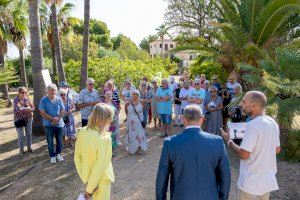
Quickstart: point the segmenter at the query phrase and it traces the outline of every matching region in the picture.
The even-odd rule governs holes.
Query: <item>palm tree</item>
[[[90,0],[85,0],[84,3],[84,29],[83,38],[82,57],[82,64],[81,73],[80,86],[80,90],[84,89],[86,85],[86,81],[88,77],[88,57],[89,39],[89,29],[90,11]]]
[[[25,47],[26,49],[26,36],[28,32],[28,20],[26,11],[25,11],[27,7],[27,3],[23,0],[19,0],[21,1],[16,2],[15,9],[12,13],[13,18],[15,23],[14,28],[10,29],[10,34],[12,42],[16,45],[19,51],[20,72],[21,76],[21,84],[26,87],[28,88],[27,78],[26,73],[25,67],[24,52],[23,54]]]
[[[290,49],[282,49],[278,48],[275,52],[275,59],[271,59],[268,55],[264,60],[259,61],[260,68],[246,64],[239,64],[241,68],[242,68],[247,72],[249,81],[255,81],[260,78],[260,74],[263,74],[263,81],[260,90],[264,91],[267,94],[269,103],[275,105],[277,109],[277,119],[279,123],[281,130],[285,133],[289,133],[291,130],[296,128],[294,122],[296,115],[300,115],[300,54],[298,50]]]
[[[161,46],[161,56],[163,56],[163,50],[164,48],[163,43],[165,35],[167,35],[171,37],[168,31],[169,29],[170,28],[163,24],[161,25],[157,28],[156,27],[157,34],[160,38],[162,43],[161,44],[162,48]]]
[[[43,62],[42,41],[40,23],[39,13],[39,9],[40,1],[38,0],[28,0],[29,13],[30,31],[31,53],[31,59],[33,79],[34,101],[35,108],[38,108],[39,102],[42,97],[46,95],[46,86],[42,75],[42,71],[44,68]],[[34,110],[33,129],[33,134],[38,135],[44,135],[44,131],[42,122],[42,118],[38,110],[39,109]]]
[[[246,63],[257,65],[256,61],[263,58],[261,49],[266,51],[273,50],[279,45],[293,40],[298,35],[299,31],[297,28],[300,24],[300,18],[299,14],[300,8],[299,0],[251,0],[241,1],[219,0],[216,5],[222,17],[222,23],[210,23],[219,28],[222,32],[226,40],[222,42],[223,44],[223,52],[227,52],[224,56],[226,57],[230,65],[234,67],[236,63],[243,62],[248,62]]]
[[[63,66],[62,58],[60,41],[59,34],[59,30],[57,16],[57,5],[63,2],[61,1],[63,0],[46,0],[46,4],[47,2],[50,6],[51,4],[51,26],[53,34],[54,46],[56,62],[58,71],[59,79],[60,83],[62,81],[66,81],[65,74]]]
[[[7,13],[10,13],[12,9],[12,7],[9,1],[7,2],[3,2],[1,3],[0,12],[0,69],[4,69],[5,65],[5,55],[7,52],[7,41],[9,38],[9,31],[13,23],[12,17]],[[9,105],[11,105],[8,89],[8,87],[7,83],[5,83],[0,85],[0,90],[3,94],[4,99],[6,99],[7,100]]]

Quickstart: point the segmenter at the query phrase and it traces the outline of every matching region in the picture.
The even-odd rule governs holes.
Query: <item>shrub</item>
[[[296,162],[300,162],[300,130],[293,130],[288,133],[287,142],[284,144],[283,145],[282,151],[280,155],[280,157],[284,159],[284,160]]]
[[[166,77],[176,68],[176,64],[172,63],[169,59],[163,59],[159,58],[151,59],[143,61],[139,60],[130,60],[126,59],[124,60],[120,60],[114,57],[106,57],[100,58],[89,59],[88,66],[88,76],[95,79],[96,83],[96,87],[101,87],[106,81],[110,79],[114,79],[116,85],[120,88],[123,83],[126,79],[130,78],[135,85],[138,85],[141,78],[145,76],[150,79],[157,77]],[[73,89],[78,90],[80,81],[81,62],[79,61],[70,60],[65,66],[65,70],[68,82]]]
[[[204,62],[200,65],[192,64],[190,68],[190,74],[191,78],[193,78],[197,75],[205,74],[206,75],[206,79],[211,80],[212,76],[214,75],[218,75],[220,82],[226,82],[228,74],[223,68],[222,68],[220,63],[209,61],[205,61],[207,62]]]

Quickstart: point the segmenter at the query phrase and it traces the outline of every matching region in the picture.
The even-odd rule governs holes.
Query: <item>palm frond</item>
[[[262,9],[264,5],[264,2],[261,0],[249,0],[245,1],[241,1],[240,11],[241,17],[243,24],[244,27],[250,35],[252,39],[253,34],[253,30],[255,22],[255,20],[258,14]]]
[[[254,41],[256,44],[261,45],[265,43],[268,39],[271,36],[276,33],[277,30],[288,17],[293,13],[297,13],[300,9],[300,5],[298,0],[273,0],[268,3],[263,9],[257,17],[256,20],[254,28]]]

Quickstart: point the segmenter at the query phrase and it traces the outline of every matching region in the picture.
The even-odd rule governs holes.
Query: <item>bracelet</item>
[[[230,139],[227,144],[230,149],[230,143],[232,142],[234,142]]]

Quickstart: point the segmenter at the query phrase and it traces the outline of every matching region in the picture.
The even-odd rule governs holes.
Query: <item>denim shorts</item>
[[[165,124],[166,124],[170,125],[172,121],[172,115],[168,114],[160,114],[162,123]]]

